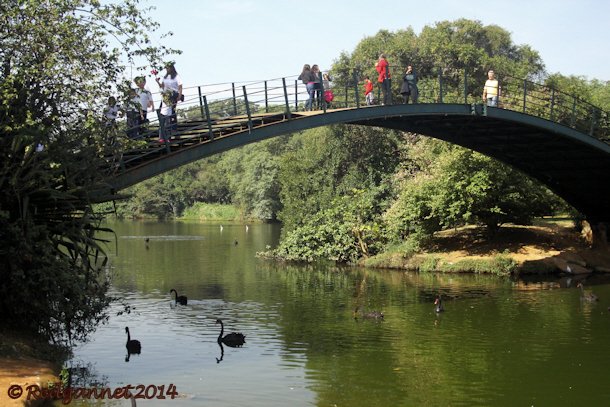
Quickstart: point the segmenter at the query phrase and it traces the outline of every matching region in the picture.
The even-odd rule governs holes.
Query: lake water
[[[139,406],[367,406],[610,406],[609,368],[610,364],[610,283],[601,276],[591,276],[584,284],[602,299],[596,303],[582,303],[574,280],[520,281],[487,276],[427,274],[325,266],[295,266],[256,259],[255,253],[277,243],[280,231],[278,225],[217,225],[196,223],[119,222],[108,225],[117,232],[117,245],[110,245],[114,295],[123,297],[132,312],[118,315],[124,306],[113,304],[108,323],[99,327],[89,342],[77,346],[69,366],[78,369],[77,385],[102,384],[111,388],[140,384],[150,387],[149,396],[174,386],[178,397],[136,401]],[[218,317],[225,322],[225,332],[239,331],[247,337],[242,348],[219,347],[217,339],[219,332]],[[126,359],[126,325],[142,346],[142,353]],[[383,322],[353,317],[354,308],[383,311]],[[175,306],[169,294],[171,288],[188,297],[188,306]],[[443,295],[445,312],[437,315],[433,302],[438,293]],[[128,400],[106,401],[103,405],[130,406]]]

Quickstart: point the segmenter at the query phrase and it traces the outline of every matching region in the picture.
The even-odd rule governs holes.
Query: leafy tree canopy
[[[381,53],[386,54],[396,78],[396,72],[401,72],[410,63],[421,76],[434,76],[441,70],[445,76],[459,80],[463,75],[463,70],[467,68],[474,81],[472,88],[478,94],[482,83],[486,78],[486,71],[491,68],[503,75],[509,75],[519,78],[538,79],[544,72],[544,65],[538,53],[527,45],[515,45],[509,32],[496,25],[484,25],[480,22],[466,19],[460,19],[453,21],[441,21],[432,26],[425,26],[418,36],[411,27],[393,32],[381,30],[374,36],[363,39],[355,48],[351,54],[343,53],[337,60],[332,69],[339,81],[350,81],[353,69],[357,70],[361,76],[368,75],[372,78],[377,77],[374,65]]]
[[[8,0],[0,3],[0,187],[4,192],[0,197],[0,265],[2,281],[0,288],[0,314],[14,325],[58,341],[84,338],[96,323],[105,318],[107,282],[97,260],[102,251],[94,231],[99,229],[90,205],[89,192],[96,190],[111,169],[113,149],[123,141],[114,128],[104,123],[102,109],[108,96],[122,90],[131,79],[125,77],[125,66],[139,60],[146,66],[157,65],[172,51],[152,44],[149,34],[158,28],[134,0],[102,3],[96,0]],[[14,302],[17,292],[21,301]]]

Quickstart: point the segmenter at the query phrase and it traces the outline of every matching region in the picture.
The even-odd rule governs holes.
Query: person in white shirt
[[[139,98],[140,103],[141,107],[141,123],[144,123],[146,121],[147,113],[150,109],[150,111],[154,110],[154,103],[153,99],[152,94],[146,87],[146,79],[144,76],[140,76],[133,79],[137,87],[136,93]]]
[[[115,97],[111,96],[108,98],[108,102],[104,109],[104,115],[106,119],[106,126],[114,126],[117,118],[122,116],[122,112],[121,108],[117,105]]]
[[[488,74],[488,78],[484,86],[483,93],[483,100],[488,106],[493,107],[498,107],[498,100],[500,93],[500,89],[498,81],[494,76],[494,71],[489,69]]]
[[[166,65],[166,74],[161,82],[160,78],[156,78],[157,83],[163,92],[171,92],[170,95],[172,107],[172,114],[170,118],[171,127],[172,131],[177,129],[176,105],[179,101],[183,101],[183,90],[182,81],[176,70],[173,62],[168,62]]]

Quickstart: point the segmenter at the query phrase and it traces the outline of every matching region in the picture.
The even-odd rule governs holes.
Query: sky
[[[610,55],[608,51],[610,36],[610,0],[503,0],[472,2],[445,0],[411,1],[401,0],[368,1],[358,0],[318,1],[260,0],[142,0],[141,5],[157,7],[148,14],[161,25],[159,32],[173,31],[174,35],[156,43],[183,50],[183,54],[172,57],[185,86],[252,81],[291,76],[299,74],[304,63],[319,64],[323,71],[344,51],[350,53],[362,39],[375,35],[380,29],[395,31],[412,27],[418,35],[423,27],[440,21],[464,18],[481,21],[485,25],[495,24],[509,31],[515,44],[528,44],[539,53],[549,73],[557,72],[605,81],[610,80]]]

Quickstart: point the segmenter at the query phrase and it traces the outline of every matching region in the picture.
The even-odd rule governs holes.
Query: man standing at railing
[[[494,71],[489,69],[488,74],[488,78],[484,86],[483,95],[483,100],[486,105],[492,107],[498,107],[498,100],[500,93],[500,89],[498,81],[494,76]]]
[[[388,105],[392,104],[392,100],[390,80],[391,78],[389,64],[384,54],[381,54],[375,66],[376,69],[379,74],[378,79],[383,95],[383,104]]]

